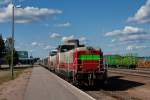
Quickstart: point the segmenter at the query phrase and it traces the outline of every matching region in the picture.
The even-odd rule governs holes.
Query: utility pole
[[[14,76],[14,65],[13,67],[14,59],[13,57],[14,53],[14,6],[12,1],[12,39],[11,52],[11,75],[13,80]]]

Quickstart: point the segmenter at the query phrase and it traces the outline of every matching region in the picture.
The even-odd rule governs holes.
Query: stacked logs
[[[150,61],[143,60],[139,60],[138,63],[138,67],[141,68],[150,68]]]

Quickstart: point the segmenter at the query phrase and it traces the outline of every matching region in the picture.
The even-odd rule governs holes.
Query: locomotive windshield
[[[59,48],[60,52],[66,52],[75,48],[75,45],[63,45],[59,46]]]

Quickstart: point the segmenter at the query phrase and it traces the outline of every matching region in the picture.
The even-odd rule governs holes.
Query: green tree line
[[[9,65],[10,67],[11,61],[11,49],[7,49],[7,48],[5,44],[5,42],[1,34],[0,37],[0,68],[2,63],[3,64],[4,63]],[[13,59],[14,57],[13,64],[16,65],[18,63],[19,59],[17,52],[14,47],[14,52]]]

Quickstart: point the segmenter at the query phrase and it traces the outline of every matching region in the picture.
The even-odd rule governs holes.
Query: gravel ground
[[[108,94],[101,92],[103,91],[88,91],[85,93],[87,93],[92,96],[97,100],[105,100],[103,99],[108,100],[117,100],[115,98],[110,96],[111,95],[106,95]]]
[[[8,82],[6,82],[1,85],[0,86],[0,100],[23,100],[24,94],[28,81],[30,77],[30,75],[32,71],[32,69],[26,69],[19,77],[14,80],[12,80]]]
[[[2,77],[7,75],[11,72],[9,71],[4,71],[0,70],[0,77]]]
[[[87,90],[81,89],[84,91],[95,98],[97,100],[150,100],[150,78],[146,77],[134,76],[122,74],[114,73],[109,73],[108,84],[106,85],[101,86],[100,88],[94,89],[85,89]],[[1,85],[0,86],[0,100],[23,100],[24,94],[24,93],[26,89],[27,84],[30,77],[31,71],[31,69],[28,69],[16,79],[5,83]]]
[[[94,90],[95,89],[90,90],[92,89],[86,90],[88,89],[84,90],[84,91],[98,100],[104,100],[102,99],[109,100],[150,100],[150,78],[146,77],[134,76],[122,74],[114,73],[109,73],[108,84],[106,85],[101,86],[101,87]]]

